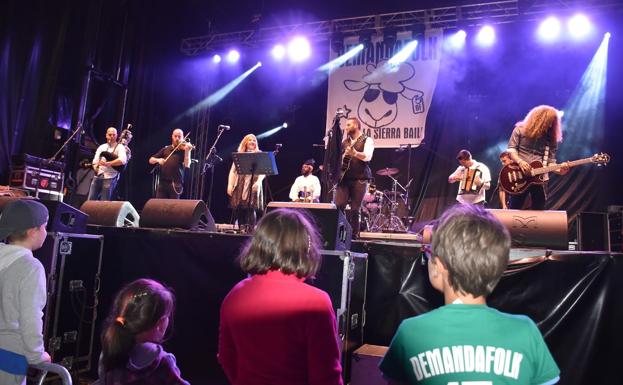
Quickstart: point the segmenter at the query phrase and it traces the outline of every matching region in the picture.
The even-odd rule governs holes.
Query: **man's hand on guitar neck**
[[[564,163],[560,164],[561,168],[555,171],[554,172],[560,175],[565,175],[569,172],[570,168],[568,162],[562,162]]]

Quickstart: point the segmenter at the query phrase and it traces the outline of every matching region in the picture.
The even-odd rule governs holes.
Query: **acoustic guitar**
[[[524,192],[533,184],[544,184],[544,174],[555,171],[563,167],[559,164],[544,167],[541,161],[534,161],[529,164],[532,168],[531,173],[524,173],[518,164],[514,163],[505,166],[501,171],[499,176],[500,186],[503,190],[510,194],[517,195]],[[610,160],[610,155],[603,153],[599,153],[587,158],[567,162],[569,167],[573,167],[585,164],[595,163],[601,165],[607,164]]]

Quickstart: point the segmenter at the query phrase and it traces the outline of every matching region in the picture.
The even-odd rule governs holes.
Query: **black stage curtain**
[[[609,384],[620,378],[619,369],[611,365],[610,359],[623,343],[623,335],[619,326],[623,320],[622,300],[617,294],[621,291],[623,283],[619,278],[623,271],[623,255],[619,254],[556,252],[550,256],[512,262],[488,301],[490,306],[505,312],[528,315],[537,323],[561,371],[561,384]],[[443,304],[443,297],[432,288],[428,280],[427,269],[418,248],[368,242],[364,243],[356,242],[354,249],[370,253],[367,293],[367,318],[363,336],[366,343],[382,345],[388,345],[400,322],[405,318],[421,314]]]
[[[126,283],[142,276],[160,280],[175,290],[178,299],[173,336],[166,344],[166,348],[176,355],[183,376],[193,383],[226,384],[223,374],[216,360],[219,309],[224,296],[244,275],[235,261],[245,236],[163,230],[98,228],[94,231],[105,235],[101,290],[97,334],[116,292]],[[548,257],[513,263],[490,298],[489,304],[502,311],[529,315],[538,324],[562,372],[561,384],[608,384],[620,377],[618,369],[610,364],[618,348],[623,345],[623,333],[619,330],[623,319],[623,303],[618,295],[622,290],[623,256],[594,253],[556,253]],[[399,244],[357,241],[352,249],[369,253],[369,262],[366,301],[367,313],[364,334],[364,343],[388,345],[401,320],[426,312],[443,304],[443,297],[430,286],[427,275],[427,266],[423,265],[419,247]],[[94,359],[99,353],[99,346],[95,346]]]

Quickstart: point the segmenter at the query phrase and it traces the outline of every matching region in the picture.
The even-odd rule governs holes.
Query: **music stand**
[[[274,154],[273,152],[235,152],[231,154],[236,168],[238,175],[253,175],[257,174],[272,175],[278,175],[278,171]]]
[[[251,175],[251,181],[248,187],[250,190],[247,195],[247,199],[251,198],[254,175],[278,175],[278,171],[276,163],[274,152],[234,152],[232,154],[233,162],[236,168],[238,175]],[[247,201],[247,207],[251,201]],[[244,198],[244,191],[242,195]]]

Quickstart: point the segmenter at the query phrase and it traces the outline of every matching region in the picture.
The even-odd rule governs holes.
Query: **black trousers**
[[[179,199],[183,191],[183,184],[179,182],[175,182],[170,180],[165,180],[159,179],[158,185],[155,198],[164,199]]]
[[[522,209],[525,201],[528,195],[530,195],[531,201],[531,205],[530,209],[535,210],[544,210],[546,200],[545,185],[537,184],[532,184],[524,193],[517,195],[511,195],[509,203],[509,209]]]
[[[347,214],[347,218],[352,227],[353,235],[357,235],[360,231],[361,215],[361,208],[364,196],[368,189],[368,180],[364,179],[347,179],[338,184],[336,192],[335,204],[340,210],[344,211],[346,206],[350,203],[350,213]]]

